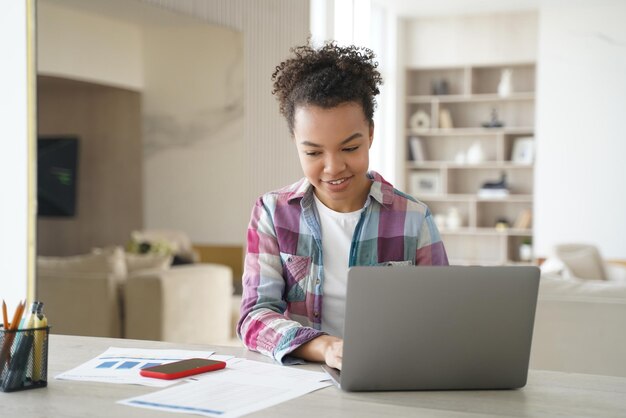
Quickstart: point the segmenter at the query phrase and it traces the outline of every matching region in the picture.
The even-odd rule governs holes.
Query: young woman
[[[282,115],[286,118],[305,177],[294,184],[261,196],[254,205],[248,231],[241,311],[238,334],[248,348],[265,354],[284,364],[296,362],[300,359],[323,362],[341,370],[345,295],[348,267],[358,265],[448,265],[444,247],[427,205],[395,189],[376,172],[368,172],[369,152],[374,136],[373,114],[378,87],[382,82],[372,51],[352,46],[343,48],[331,43],[319,49],[303,46],[292,49],[293,56],[280,64],[272,76]]]

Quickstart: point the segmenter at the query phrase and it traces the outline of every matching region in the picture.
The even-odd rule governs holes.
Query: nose
[[[343,156],[339,153],[328,153],[325,162],[324,173],[331,175],[340,174],[345,170],[346,166]]]

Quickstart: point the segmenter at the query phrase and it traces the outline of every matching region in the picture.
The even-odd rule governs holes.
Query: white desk
[[[543,371],[530,371],[527,386],[521,390],[487,391],[380,392],[368,393],[345,393],[332,386],[259,412],[249,416],[256,417],[296,416],[300,418],[353,417],[382,417],[433,416],[441,417],[476,416],[598,416],[607,417],[626,416],[626,378]],[[138,386],[55,380],[54,376],[93,358],[110,347],[210,349],[222,354],[229,354],[260,361],[269,361],[269,359],[241,348],[196,346],[147,341],[52,335],[50,339],[48,379],[48,387],[11,393],[0,393],[0,416],[7,417],[167,417],[174,418],[183,415],[117,405],[115,401],[160,389]],[[297,366],[319,371],[319,365]]]

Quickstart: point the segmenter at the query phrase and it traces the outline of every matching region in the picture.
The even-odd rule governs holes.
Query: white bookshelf
[[[518,258],[520,243],[533,237],[532,220],[521,228],[514,227],[523,213],[532,213],[534,160],[523,163],[513,161],[512,154],[517,138],[524,138],[534,146],[535,88],[535,63],[502,63],[497,65],[468,66],[444,68],[408,68],[406,75],[406,101],[407,115],[405,135],[409,158],[406,162],[406,181],[408,192],[427,204],[439,222],[441,235],[452,263],[464,265],[470,264],[493,265],[525,263]],[[506,175],[509,195],[501,197],[482,197],[477,192],[486,181],[498,181],[502,174]],[[513,70],[511,93],[503,97],[498,94],[498,86],[503,69]],[[426,114],[430,120],[430,126],[411,126],[412,116],[419,111]],[[461,219],[460,227],[448,228],[445,221],[451,210],[456,210]],[[419,138],[422,159],[412,161],[411,138]],[[490,121],[492,108],[496,110],[503,127],[487,128],[481,125]],[[447,83],[447,94],[433,94],[433,83],[445,79]],[[445,128],[440,125],[441,114],[448,111],[454,126]],[[496,223],[504,218],[508,221],[509,228],[496,228]],[[431,191],[422,187],[424,177],[434,185]],[[469,152],[480,148],[481,158],[469,157]]]

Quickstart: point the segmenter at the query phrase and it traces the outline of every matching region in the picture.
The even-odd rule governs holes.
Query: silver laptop
[[[465,267],[400,266],[396,267],[353,267],[349,269],[348,278],[342,371],[323,366],[339,387],[347,391],[503,389],[521,388],[526,384],[539,280],[539,268],[531,266]]]

